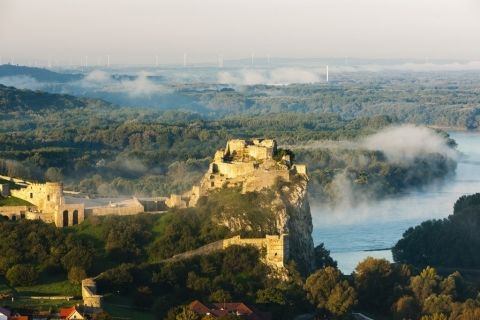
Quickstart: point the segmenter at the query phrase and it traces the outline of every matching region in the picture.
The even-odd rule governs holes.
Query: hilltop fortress
[[[235,139],[228,141],[226,147],[217,151],[214,156],[213,162],[209,165],[208,171],[201,180],[199,185],[193,187],[190,191],[180,195],[173,194],[165,202],[168,207],[194,207],[201,196],[206,196],[210,190],[226,187],[241,187],[242,193],[259,191],[265,188],[270,188],[280,179],[286,181],[290,181],[293,176],[300,175],[306,177],[306,166],[301,164],[293,164],[290,154],[278,152],[276,141],[271,139],[261,139],[245,140]]]
[[[175,194],[162,198],[97,199],[92,199],[66,195],[61,183],[49,183],[41,184],[0,176],[0,179],[9,180],[10,184],[0,184],[0,191],[3,196],[12,196],[26,201],[27,205],[13,206],[0,206],[0,214],[15,220],[20,218],[37,219],[52,223],[59,227],[64,227],[80,224],[87,216],[112,215],[126,215],[152,211],[159,212],[175,207],[180,208],[195,207],[199,199],[207,196],[214,190],[224,188],[238,188],[240,193],[261,192],[267,189],[274,192],[272,203],[259,203],[258,207],[274,214],[267,223],[268,235],[264,238],[247,239],[235,237],[212,244],[193,252],[183,254],[176,258],[181,258],[192,254],[205,252],[213,248],[220,249],[233,245],[253,245],[267,250],[266,263],[276,267],[283,267],[289,258],[294,259],[301,270],[307,272],[313,269],[313,242],[311,234],[313,227],[307,193],[308,178],[305,165],[295,164],[291,152],[279,149],[275,140],[267,139],[243,140],[237,139],[228,141],[225,148],[217,151],[207,171],[199,183],[190,190],[181,195]],[[240,213],[236,217],[226,214],[220,213],[215,222],[228,228],[234,234],[249,229],[250,221]]]
[[[177,255],[171,259],[179,259],[223,249],[231,245],[252,245],[266,250],[265,262],[274,267],[283,268],[289,259],[295,260],[300,270],[306,274],[314,269],[314,249],[312,235],[313,226],[307,194],[308,178],[305,165],[294,163],[293,154],[285,150],[278,149],[276,141],[268,139],[236,140],[228,141],[225,148],[217,151],[207,172],[203,177],[198,185],[182,195],[171,195],[165,202],[168,207],[195,207],[200,197],[207,196],[213,190],[223,188],[238,188],[241,193],[256,192],[261,192],[266,189],[273,191],[274,197],[271,203],[259,203],[258,207],[273,211],[274,215],[269,222],[269,230],[275,230],[275,234],[268,235],[264,238],[245,239],[238,236],[212,243],[192,251]],[[248,229],[250,221],[241,214],[235,217],[220,214],[215,222],[227,227],[233,232],[240,232]]]

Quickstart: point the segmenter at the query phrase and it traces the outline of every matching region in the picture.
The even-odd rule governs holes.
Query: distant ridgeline
[[[48,69],[33,67],[22,66],[9,64],[0,65],[0,77],[29,77],[42,82],[67,82],[81,79],[84,76],[80,74],[60,73],[48,70]]]
[[[237,85],[227,84],[213,84],[202,82],[185,84],[174,80],[174,85],[164,82],[160,82],[169,90],[157,90],[143,94],[130,95],[127,88],[112,93],[107,86],[97,83],[88,88],[74,82],[86,78],[83,74],[60,73],[40,68],[34,68],[15,65],[1,65],[0,70],[0,78],[19,77],[27,77],[42,83],[43,87],[51,92],[62,92],[89,97],[97,97],[121,106],[153,107],[159,110],[182,110],[215,118],[244,114],[255,115],[287,112],[325,114],[331,113],[345,119],[380,116],[388,116],[400,122],[466,129],[478,129],[480,125],[480,99],[476,91],[476,84],[479,80],[478,75],[471,73],[454,73],[440,76],[432,71],[427,78],[423,73],[389,73],[380,77],[376,75],[372,84],[372,74],[358,72],[356,80],[352,81],[352,73],[330,86],[324,83],[302,84],[291,84],[287,86],[280,86],[260,84],[243,86],[237,91]],[[109,76],[111,81],[133,81],[138,75],[117,74]],[[145,77],[154,86],[163,77],[155,75]],[[423,86],[415,85],[419,80]],[[445,76],[450,77],[449,81],[445,81]],[[3,81],[12,84],[16,82]]]
[[[104,108],[111,107],[110,104],[102,100],[86,98],[78,98],[71,95],[61,94],[56,94],[39,91],[26,90],[22,90],[12,87],[3,86],[0,82],[0,112],[3,113],[31,112],[54,111],[59,111],[69,109],[90,107],[94,106]]]

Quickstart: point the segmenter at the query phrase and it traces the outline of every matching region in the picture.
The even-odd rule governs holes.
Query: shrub
[[[17,264],[12,267],[8,270],[6,274],[6,278],[11,286],[31,286],[37,283],[38,277],[38,273],[34,267],[34,266],[27,264]]]

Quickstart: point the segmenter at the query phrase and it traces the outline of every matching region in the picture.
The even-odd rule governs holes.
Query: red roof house
[[[209,315],[214,318],[218,318],[230,314],[234,314],[246,320],[271,320],[271,314],[269,313],[259,311],[255,307],[247,305],[241,302],[235,303],[221,303],[205,304],[195,299],[189,306],[191,310],[200,315]]]
[[[60,317],[63,319],[72,320],[76,319],[77,320],[83,320],[85,319],[81,314],[76,308],[77,307],[73,306],[69,308],[61,308],[60,311]]]

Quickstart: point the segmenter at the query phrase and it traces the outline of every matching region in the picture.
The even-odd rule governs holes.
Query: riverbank
[[[338,261],[340,270],[346,274],[351,273],[357,264],[367,256],[374,256],[392,261],[391,251],[378,250],[391,247],[398,241],[406,230],[428,219],[437,219],[446,217],[451,214],[454,203],[462,195],[480,192],[480,132],[463,131],[451,132],[451,137],[457,141],[458,149],[463,156],[459,159],[455,175],[439,183],[427,186],[421,190],[413,190],[391,198],[361,203],[354,207],[330,208],[317,203],[312,199],[312,214],[314,225],[313,235],[315,244],[324,243],[326,248],[331,251],[332,257]]]

